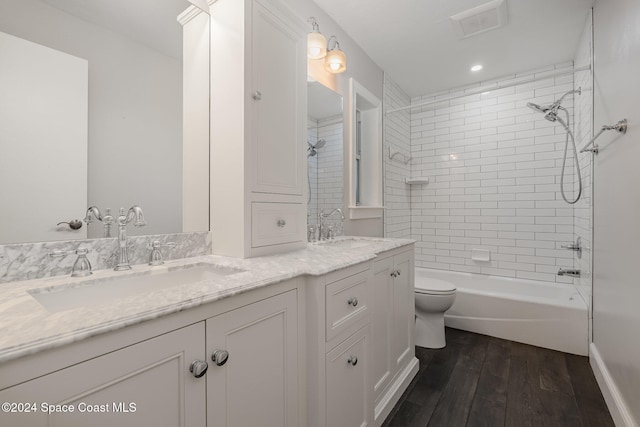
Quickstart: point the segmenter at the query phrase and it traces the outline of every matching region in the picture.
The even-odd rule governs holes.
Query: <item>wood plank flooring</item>
[[[384,423],[383,427],[606,427],[615,427],[592,372],[587,358],[454,329],[446,328],[447,348],[435,350],[416,347],[416,355],[420,362],[420,370]]]

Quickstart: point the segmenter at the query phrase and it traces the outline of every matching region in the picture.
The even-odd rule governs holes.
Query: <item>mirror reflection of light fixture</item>
[[[328,52],[325,58],[325,70],[329,72],[334,74],[338,74],[346,71],[346,54],[341,50],[338,42],[336,36],[331,36],[327,44],[327,48]],[[333,39],[334,43],[333,48],[330,48],[331,42]]]
[[[327,54],[327,40],[323,34],[319,31],[319,27],[314,17],[310,17],[307,21],[312,24],[312,31],[308,33],[307,40],[307,53],[309,59],[320,59],[324,58]]]

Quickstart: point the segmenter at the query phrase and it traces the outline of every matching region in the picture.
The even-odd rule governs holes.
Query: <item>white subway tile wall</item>
[[[410,163],[405,164],[404,159],[400,156],[393,159],[389,159],[389,149],[392,153],[399,152],[410,156],[411,149],[410,128],[410,114],[409,109],[401,112],[385,115],[384,120],[384,145],[383,149],[384,167],[384,203],[385,207],[384,218],[385,236],[397,238],[411,238],[411,193],[410,186],[405,183],[405,179],[410,177],[411,167]],[[410,105],[410,97],[390,78],[385,74],[383,103],[385,111]]]
[[[307,171],[308,177],[307,198],[308,202],[307,219],[307,224],[313,224],[317,223],[318,213],[318,160],[318,155],[311,157],[307,156]],[[318,139],[318,121],[308,117],[307,126],[307,141],[305,144],[305,151],[308,155],[308,143],[315,145]]]
[[[569,62],[542,68],[496,80],[411,99],[412,104],[441,99],[456,94],[463,94],[483,88],[485,92],[412,109],[410,115],[410,154],[414,159],[405,167],[402,162],[385,160],[385,223],[387,236],[397,236],[399,228],[406,233],[406,217],[403,213],[407,191],[410,191],[410,236],[416,240],[416,266],[497,275],[555,282],[572,282],[572,278],[557,276],[558,268],[573,268],[573,253],[559,247],[574,240],[574,208],[561,199],[559,184],[566,134],[561,126],[545,120],[542,115],[526,107],[527,101],[547,105],[574,88],[573,74],[547,78],[497,90],[491,89],[501,85],[572,69],[573,63]],[[385,151],[390,144],[397,151],[407,150],[405,111],[385,115]],[[406,104],[406,96],[388,76],[385,80],[385,106],[387,110]],[[576,181],[572,161],[568,159],[564,180],[567,196],[573,198]],[[490,261],[475,261],[470,258],[473,249],[490,251]],[[403,183],[406,176],[430,178],[429,184],[409,186]],[[567,97],[562,105],[568,109],[573,123],[573,97]]]
[[[581,258],[574,257],[575,268],[581,270],[581,277],[574,282],[585,301],[589,305],[591,304],[592,286],[592,183],[593,154],[589,153],[581,153],[579,157],[583,186],[583,195],[580,201],[574,205],[574,235],[581,238],[583,250]],[[574,126],[578,151],[593,137],[593,75],[590,69],[574,73],[575,85],[582,88],[582,95],[576,99],[574,117]],[[575,68],[592,65],[592,24],[591,15],[587,20],[574,60]]]
[[[318,123],[318,139],[324,139],[325,143],[324,147],[318,150],[317,158],[318,174],[318,209],[323,209],[327,213],[336,208],[343,208],[343,181],[343,116],[341,115],[320,120]]]

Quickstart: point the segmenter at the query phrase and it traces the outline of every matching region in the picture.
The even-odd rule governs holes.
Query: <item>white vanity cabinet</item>
[[[204,360],[204,322],[196,324],[120,349],[4,390],[0,391],[0,401],[15,403],[23,407],[16,407],[16,413],[0,412],[0,426],[92,426],[97,427],[158,425],[185,426],[206,426],[205,377],[195,378],[188,370],[193,361]],[[25,413],[25,403],[31,412]]]
[[[375,417],[377,426],[384,420],[418,369],[414,343],[415,304],[414,299],[414,255],[413,248],[402,247],[379,255],[373,263],[372,271],[372,370],[375,404]]]
[[[366,262],[321,276],[307,278],[307,379],[308,383],[307,400],[307,426],[312,427],[316,426],[329,427],[337,426],[346,427],[356,427],[372,425],[373,415],[372,404],[373,400],[370,370],[370,329],[371,307],[370,303],[371,281],[369,263]]]
[[[306,246],[305,162],[306,130],[306,24],[278,0],[218,0],[211,5],[211,216],[214,253],[243,258],[302,248]]]
[[[292,279],[195,308],[53,349],[0,364],[0,402],[15,402],[17,413],[0,412],[0,426],[132,426],[181,426],[185,427],[224,426],[299,426],[302,410],[299,382],[305,377],[298,372],[303,363],[304,351],[299,346],[298,323],[305,324],[299,317],[303,279]],[[68,410],[72,404],[74,412],[43,413],[43,404],[59,405],[58,410]],[[217,349],[228,351],[228,358],[215,354]],[[24,414],[26,404],[34,412]]]
[[[251,426],[296,426],[302,424],[298,420],[299,407],[297,326],[298,322],[296,290],[288,292],[217,316],[207,320],[207,352],[210,368],[207,374],[208,426],[244,427]]]

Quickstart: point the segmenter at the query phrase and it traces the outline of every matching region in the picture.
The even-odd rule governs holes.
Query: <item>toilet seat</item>
[[[415,292],[420,294],[433,295],[448,295],[456,293],[456,287],[451,283],[443,280],[435,279],[430,279],[424,280],[420,280],[415,282]]]

